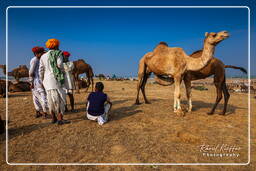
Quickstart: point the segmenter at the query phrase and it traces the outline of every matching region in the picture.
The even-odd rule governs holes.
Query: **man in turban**
[[[29,79],[31,84],[31,88],[33,96],[33,102],[36,110],[36,114],[35,117],[37,118],[41,116],[42,116],[45,118],[47,118],[47,111],[48,107],[47,102],[46,93],[42,84],[42,83],[39,78],[39,64],[41,56],[45,53],[45,51],[43,47],[37,47],[39,46],[32,48],[32,52],[33,52],[35,56],[31,59],[30,64],[29,75]]]
[[[69,59],[70,53],[66,51],[63,51],[63,62],[65,74],[65,84],[64,82],[66,92],[69,97],[70,101],[71,109],[71,111],[74,111],[74,101],[73,90],[75,89],[74,80],[72,72],[74,68],[74,66],[73,62],[70,62]],[[67,104],[65,106],[65,111],[68,111]]]
[[[39,69],[40,78],[43,82],[44,87],[46,91],[47,95],[48,104],[50,112],[52,115],[52,123],[56,123],[56,121],[59,126],[66,123],[70,123],[69,121],[65,120],[63,120],[63,116],[65,108],[66,100],[66,94],[64,90],[64,81],[63,62],[63,58],[62,51],[59,50],[59,41],[56,39],[50,39],[46,42],[46,46],[50,50],[42,56],[40,60],[40,64]]]

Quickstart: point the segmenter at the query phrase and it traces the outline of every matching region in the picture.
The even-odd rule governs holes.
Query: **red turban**
[[[67,51],[64,51],[63,54],[65,57],[69,57],[70,55],[71,54]]]
[[[33,53],[40,53],[45,51],[46,50],[42,47],[36,46],[37,47],[33,47],[32,50]]]

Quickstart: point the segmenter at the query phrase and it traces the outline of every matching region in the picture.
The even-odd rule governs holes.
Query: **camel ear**
[[[208,32],[205,32],[205,37],[206,37],[210,34]]]

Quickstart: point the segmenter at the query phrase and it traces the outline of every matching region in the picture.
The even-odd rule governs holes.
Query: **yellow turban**
[[[54,48],[58,46],[59,46],[59,41],[56,39],[48,39],[48,41],[46,43],[46,48],[51,48],[49,49]]]

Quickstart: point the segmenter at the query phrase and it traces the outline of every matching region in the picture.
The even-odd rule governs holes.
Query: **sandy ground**
[[[71,124],[59,126],[55,124],[51,124],[49,119],[34,118],[34,110],[32,99],[31,92],[24,92],[9,94],[9,126],[8,159],[9,163],[248,163],[248,98],[247,94],[241,93],[232,93],[230,99],[226,117],[218,114],[222,112],[223,102],[222,100],[215,114],[210,116],[206,114],[212,106],[215,100],[215,89],[212,85],[207,86],[208,91],[203,91],[193,90],[193,98],[194,110],[190,113],[186,113],[186,117],[180,117],[175,114],[172,107],[173,101],[173,86],[169,87],[164,87],[154,84],[147,84],[146,91],[151,104],[134,105],[136,90],[136,82],[128,81],[104,81],[105,87],[105,91],[110,97],[113,103],[113,107],[110,113],[110,122],[102,126],[100,126],[95,122],[84,119],[85,111],[85,105],[84,101],[88,94],[83,91],[79,94],[75,94],[76,108],[79,112],[75,113],[69,112],[65,114],[65,119],[71,120]],[[1,143],[0,170],[167,170],[171,169],[176,170],[256,170],[255,166],[256,158],[255,151],[256,147],[255,142],[255,124],[250,127],[253,129],[252,135],[251,156],[251,164],[244,166],[11,166],[6,164],[5,159],[5,134],[0,136]],[[202,152],[202,145],[209,145],[212,147],[217,147],[216,152],[212,149],[208,149],[208,153],[215,154],[225,153],[240,155],[220,157],[208,156]],[[251,100],[251,123],[255,123],[255,100],[252,95]],[[1,113],[2,117],[5,118],[5,99],[0,99]],[[183,108],[187,107],[183,88],[182,90]],[[235,147],[236,150],[228,152],[226,148],[220,146]]]

